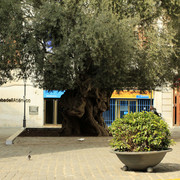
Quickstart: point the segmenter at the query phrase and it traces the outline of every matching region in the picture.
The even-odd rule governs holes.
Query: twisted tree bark
[[[104,112],[109,109],[109,103],[111,95],[112,92],[108,92],[104,90],[101,90],[97,88],[91,88],[90,82],[86,81],[82,86],[78,89],[71,90],[67,90],[61,98],[60,100],[59,109],[60,110],[63,117],[62,130],[62,134],[65,135],[82,135],[103,136],[108,136],[109,134],[108,129],[104,121],[103,116],[103,112]]]

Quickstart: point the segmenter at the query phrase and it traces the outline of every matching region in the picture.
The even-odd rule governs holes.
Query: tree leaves
[[[169,21],[163,21],[163,27],[160,31],[157,27],[157,17],[166,17],[167,13],[172,14],[172,8],[176,3],[164,1],[163,2],[154,0],[148,1],[132,1],[116,0],[108,1],[104,0],[100,2],[95,0],[88,2],[82,0],[76,1],[50,1],[40,0],[36,2],[31,0],[21,1],[10,0],[6,1],[2,0],[0,9],[1,17],[0,35],[3,36],[3,42],[8,41],[4,39],[11,36],[16,42],[13,48],[1,46],[1,67],[1,72],[10,72],[10,70],[17,67],[15,64],[10,66],[7,62],[9,58],[13,63],[13,57],[16,50],[21,54],[15,58],[22,75],[26,72],[26,76],[34,75],[33,79],[43,88],[51,90],[55,89],[61,90],[77,88],[82,79],[91,79],[91,83],[95,87],[114,90],[115,89],[130,89],[138,88],[143,90],[152,89],[166,82],[172,82],[174,75],[178,70],[179,64],[177,61],[177,51],[174,50],[176,46],[174,38],[176,31],[169,25]],[[6,14],[10,6],[13,10]],[[169,11],[167,11],[167,5],[171,5]],[[175,16],[178,12],[176,9]]]

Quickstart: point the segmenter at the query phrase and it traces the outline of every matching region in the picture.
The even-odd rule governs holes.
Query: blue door
[[[124,115],[128,114],[128,104],[129,104],[127,100],[123,101],[120,101],[120,108],[119,106],[120,114],[120,118],[123,118],[124,116]]]

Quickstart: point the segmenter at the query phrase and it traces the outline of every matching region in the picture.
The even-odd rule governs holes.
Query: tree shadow
[[[0,150],[1,148],[0,155],[0,159],[2,158],[17,157],[15,158],[22,156],[27,156],[30,151],[32,155],[37,155],[53,153],[60,153],[74,151],[78,151],[83,149],[88,150],[96,148],[97,149],[107,147],[109,147],[110,139],[111,141],[112,137],[91,137],[87,136],[89,137],[17,137],[15,140],[13,145],[5,145],[5,143],[0,143]]]

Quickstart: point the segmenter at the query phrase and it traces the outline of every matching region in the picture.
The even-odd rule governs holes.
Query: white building
[[[24,111],[24,82],[22,81],[17,81],[19,82],[15,82],[7,83],[5,84],[0,87],[0,127],[22,127],[23,125]],[[43,110],[44,112],[43,103],[43,90],[38,89],[33,87],[32,83],[28,82],[27,81],[26,90],[26,123],[27,127],[42,127],[43,125]]]
[[[59,99],[63,92],[52,94],[48,93],[40,89],[33,87],[32,83],[29,80],[26,84],[26,111],[25,115],[26,123],[26,127],[38,127],[61,126],[62,121],[59,114],[58,107]],[[17,82],[10,82],[0,86],[0,127],[23,127],[24,111],[24,81],[19,81]],[[165,87],[160,90],[153,93],[154,103],[154,107],[157,109],[158,113],[161,113],[163,119],[168,123],[169,127],[180,126],[180,108],[179,104],[180,102],[179,97],[179,92],[170,88]]]

